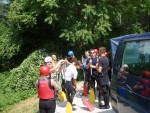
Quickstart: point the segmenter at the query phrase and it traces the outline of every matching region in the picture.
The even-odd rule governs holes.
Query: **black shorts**
[[[40,113],[55,113],[56,106],[56,102],[55,99],[51,100],[44,100],[40,99],[39,102],[39,109]]]
[[[88,82],[89,84],[90,79],[90,75],[88,71],[86,70],[84,70],[85,76],[85,82]]]
[[[72,91],[75,91],[75,89],[72,83],[72,81],[66,81],[65,85],[65,89],[69,95]]]

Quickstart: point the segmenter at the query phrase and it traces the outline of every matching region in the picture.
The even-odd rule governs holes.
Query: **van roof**
[[[139,34],[131,34],[118,37],[110,39],[111,49],[112,58],[112,62],[113,62],[116,51],[118,46],[121,41],[126,41],[137,40],[146,39],[150,39],[150,31],[149,33]]]

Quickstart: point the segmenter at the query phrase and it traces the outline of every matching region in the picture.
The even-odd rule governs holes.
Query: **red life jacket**
[[[146,96],[144,97],[149,97],[150,95],[150,88],[148,87],[146,87],[146,89],[142,91],[141,90],[141,95]]]
[[[38,98],[43,99],[53,99],[55,94],[54,93],[54,89],[51,88],[51,80],[50,79],[48,80],[49,79],[42,80],[44,79],[38,81]]]

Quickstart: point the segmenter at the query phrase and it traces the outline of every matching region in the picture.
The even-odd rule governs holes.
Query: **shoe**
[[[104,108],[109,109],[110,107],[110,105],[108,105]]]
[[[101,106],[100,109],[105,109],[105,106]]]
[[[105,106],[101,104],[100,103],[99,108],[103,107]]]
[[[72,106],[76,106],[76,104],[72,104]]]
[[[77,109],[76,108],[72,108],[72,111],[76,111]]]
[[[103,106],[99,108],[101,109],[109,109],[110,108],[109,104],[108,106]]]

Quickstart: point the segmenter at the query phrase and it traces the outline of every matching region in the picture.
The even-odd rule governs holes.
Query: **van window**
[[[150,78],[150,40],[143,40],[141,41],[136,41],[126,42],[125,44],[123,56],[122,65],[126,64],[128,67],[128,71],[132,74],[139,76],[141,76],[145,77]]]

